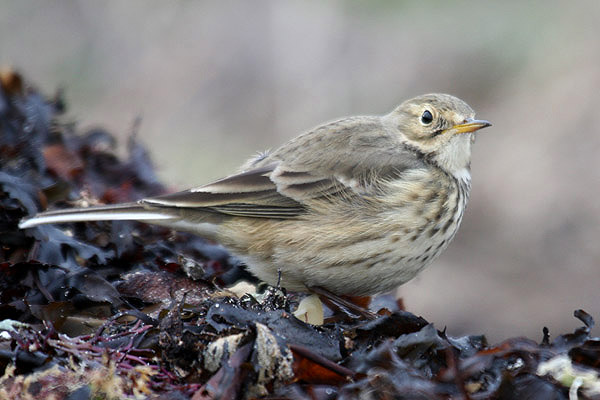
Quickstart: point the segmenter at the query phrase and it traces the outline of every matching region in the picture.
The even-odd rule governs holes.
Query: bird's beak
[[[467,119],[464,123],[455,125],[447,130],[453,133],[457,134],[464,133],[468,133],[476,131],[492,125],[489,121],[483,120]]]

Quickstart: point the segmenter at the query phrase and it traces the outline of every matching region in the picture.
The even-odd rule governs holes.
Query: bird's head
[[[471,154],[471,146],[474,141],[474,132],[491,125],[488,121],[474,119],[475,113],[471,107],[463,101],[453,96],[445,94],[426,94],[406,101],[385,117],[399,132],[405,142],[420,151],[446,171],[456,176],[460,175],[469,169]]]

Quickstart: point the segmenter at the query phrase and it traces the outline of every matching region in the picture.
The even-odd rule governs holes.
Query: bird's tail
[[[44,224],[73,222],[90,221],[117,220],[129,220],[146,221],[160,224],[159,220],[168,220],[178,217],[158,208],[148,208],[138,203],[125,203],[123,204],[97,206],[82,208],[69,209],[48,211],[36,214],[35,216],[24,218],[19,224],[19,228],[24,229],[33,227]]]

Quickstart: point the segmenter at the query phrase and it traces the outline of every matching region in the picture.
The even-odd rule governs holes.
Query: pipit
[[[21,222],[20,228],[30,228],[40,224],[98,220],[136,220],[194,233],[218,241],[245,262],[251,272],[271,285],[277,284],[280,272],[282,286],[295,291],[309,291],[313,287],[320,287],[338,295],[364,296],[391,290],[411,279],[438,256],[452,240],[462,220],[471,187],[470,163],[474,132],[491,124],[487,121],[474,119],[475,112],[462,100],[446,94],[429,94],[407,100],[387,115],[351,117],[324,124],[293,139],[274,151],[262,153],[246,162],[238,173],[209,184],[178,193],[144,199],[131,203],[44,212]]]

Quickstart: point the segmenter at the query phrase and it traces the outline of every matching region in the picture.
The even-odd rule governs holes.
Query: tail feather
[[[90,221],[117,220],[134,220],[143,221],[172,219],[176,217],[158,208],[147,208],[137,203],[125,203],[123,204],[97,206],[86,208],[82,208],[48,211],[36,214],[35,216],[23,219],[19,224],[19,228],[24,229],[33,227],[44,224],[73,222]]]

